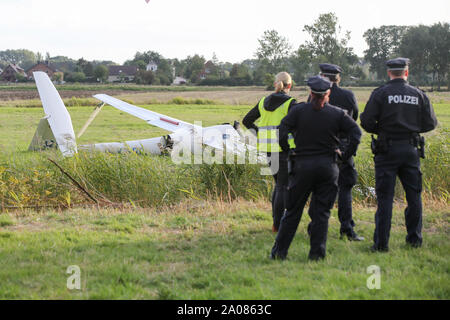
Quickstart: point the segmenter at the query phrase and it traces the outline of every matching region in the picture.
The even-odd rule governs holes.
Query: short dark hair
[[[406,70],[408,69],[403,69],[405,70],[390,70],[391,74],[396,77],[399,77],[404,75]]]
[[[328,74],[321,73],[324,77],[328,78],[331,82],[339,82],[340,80],[341,79],[339,74],[330,74],[326,73]]]

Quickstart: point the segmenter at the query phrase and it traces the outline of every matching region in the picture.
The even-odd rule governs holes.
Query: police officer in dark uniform
[[[349,240],[356,241],[361,241],[365,238],[358,236],[354,229],[355,224],[352,217],[352,189],[357,181],[357,172],[355,168],[353,154],[348,160],[339,163],[338,194],[338,217],[341,224],[340,231],[341,237],[346,236]],[[357,121],[359,112],[357,103],[353,92],[339,87],[340,77],[342,71],[341,67],[333,64],[324,63],[319,65],[321,71],[321,75],[329,79],[332,83],[331,92],[329,98],[329,104],[336,106],[342,109],[352,118]],[[339,133],[340,145],[339,149],[344,150],[348,147],[349,139],[345,134]],[[310,211],[314,209],[314,198],[311,200]],[[311,230],[311,225],[309,225],[307,230]]]
[[[386,84],[374,90],[360,118],[362,127],[368,132],[379,135],[377,140],[373,138],[372,147],[374,155],[376,183],[377,209],[375,216],[375,227],[373,251],[388,251],[395,183],[398,174],[406,194],[407,206],[405,213],[405,217],[407,233],[406,242],[413,247],[419,247],[422,243],[422,203],[421,199],[422,183],[422,175],[420,169],[420,156],[424,157],[423,151],[424,145],[424,139],[418,134],[433,130],[437,125],[437,121],[432,105],[424,92],[407,83],[409,59],[403,58],[398,58],[387,61],[388,73],[390,81]]]
[[[281,218],[285,211],[285,207],[288,178],[287,167],[287,152],[282,152],[278,142],[278,127],[281,121],[287,114],[291,108],[296,102],[289,94],[292,84],[291,76],[286,72],[281,72],[276,75],[274,84],[275,88],[275,92],[266,97],[262,98],[256,106],[247,113],[243,120],[244,126],[250,130],[254,130],[258,137],[258,151],[267,153],[275,182],[275,187],[272,196],[272,210],[273,222],[272,231],[277,233]],[[278,166],[272,164],[278,161]],[[270,142],[267,140],[275,140]],[[293,145],[293,140],[290,144]]]
[[[355,121],[342,110],[327,103],[329,98],[331,83],[328,79],[318,76],[310,78],[307,83],[311,90],[311,102],[300,104],[296,104],[282,121],[279,128],[280,144],[284,151],[288,151],[289,147],[287,140],[289,132],[295,136],[295,149],[289,158],[289,169],[290,167],[288,190],[287,209],[281,220],[280,228],[271,253],[271,259],[285,259],[301,218],[304,207],[311,192],[316,200],[311,216],[312,220],[309,259],[314,260],[324,258],[326,253],[326,243],[330,211],[336,198],[339,169],[337,165],[337,153],[346,161],[354,154],[360,141],[361,131]],[[339,150],[339,133],[344,132],[349,139],[349,145],[343,153]]]

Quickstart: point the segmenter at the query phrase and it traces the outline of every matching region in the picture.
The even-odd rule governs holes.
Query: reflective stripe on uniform
[[[278,144],[279,140],[278,142],[278,139],[258,139],[258,143],[263,143]]]

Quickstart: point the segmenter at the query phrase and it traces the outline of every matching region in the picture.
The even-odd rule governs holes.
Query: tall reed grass
[[[69,207],[94,203],[65,176],[48,158],[54,159],[91,194],[102,203],[114,203],[129,204],[141,207],[167,207],[178,203],[184,199],[218,199],[230,202],[239,198],[250,200],[269,200],[273,186],[272,176],[260,176],[260,165],[223,164],[177,165],[173,164],[170,157],[140,155],[132,152],[120,154],[94,153],[81,152],[71,158],[64,158],[56,151],[48,151],[40,153],[16,152],[3,152],[0,156],[0,209],[32,207]],[[448,204],[450,200],[450,177],[449,132],[444,130],[428,139],[426,157],[422,162],[424,192],[427,199]],[[360,152],[355,160],[358,173],[358,182],[353,191],[355,201],[365,204],[374,204],[376,200],[374,192],[375,179],[372,155],[368,152]],[[396,190],[396,199],[404,199],[403,190],[398,183]]]

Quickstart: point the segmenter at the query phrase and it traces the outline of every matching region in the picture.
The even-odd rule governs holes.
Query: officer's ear
[[[409,69],[406,69],[404,73],[404,76],[407,77],[408,77],[409,73]]]

